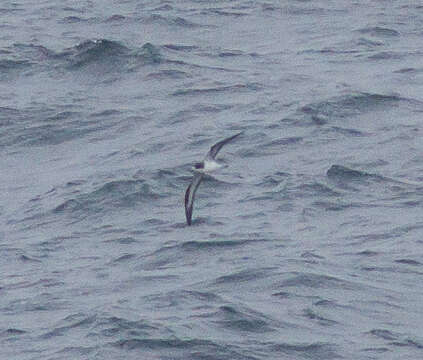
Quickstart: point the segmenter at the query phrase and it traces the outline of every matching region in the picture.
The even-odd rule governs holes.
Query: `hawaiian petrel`
[[[192,220],[193,205],[196,192],[202,180],[204,175],[209,173],[222,167],[223,165],[217,162],[215,159],[216,156],[220,150],[224,145],[237,137],[243,133],[240,132],[215,144],[211,147],[203,162],[195,163],[193,169],[195,173],[191,183],[188,187],[185,194],[185,211],[187,224],[191,226]]]

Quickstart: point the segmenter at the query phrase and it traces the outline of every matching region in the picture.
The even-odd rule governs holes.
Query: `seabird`
[[[222,167],[223,165],[217,162],[215,158],[218,153],[223,146],[243,133],[244,132],[240,132],[215,144],[211,147],[203,162],[195,163],[193,169],[195,173],[190,185],[188,187],[185,194],[185,211],[187,223],[189,226],[192,223],[191,218],[192,220],[193,205],[196,192],[205,174],[207,174]]]

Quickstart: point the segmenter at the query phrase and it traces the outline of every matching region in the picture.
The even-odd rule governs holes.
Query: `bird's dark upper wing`
[[[195,194],[203,178],[203,174],[197,172],[194,176],[191,183],[188,187],[185,194],[185,211],[187,223],[189,225],[191,225],[191,223]]]
[[[224,145],[237,137],[243,133],[244,132],[240,132],[240,133],[234,135],[219,142],[212,146],[206,156],[206,159],[215,159],[216,156],[220,150]]]

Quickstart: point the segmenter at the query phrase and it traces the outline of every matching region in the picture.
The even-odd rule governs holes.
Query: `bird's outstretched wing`
[[[195,173],[191,183],[188,187],[185,194],[185,211],[187,223],[189,225],[191,225],[192,214],[193,210],[194,198],[195,200],[195,194],[203,178],[203,174],[201,173]]]
[[[213,161],[220,150],[224,145],[237,137],[243,133],[244,132],[240,132],[213,145],[210,149],[206,156],[206,159],[213,159]]]

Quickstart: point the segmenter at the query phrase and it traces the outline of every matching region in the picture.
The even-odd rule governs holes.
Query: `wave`
[[[417,349],[420,351],[423,349],[423,341],[411,338],[409,336],[395,332],[384,329],[378,329],[372,329],[368,334],[378,338],[390,342],[387,344],[393,345],[399,347],[409,347]]]
[[[105,39],[88,40],[68,49],[57,55],[57,57],[65,60],[73,70],[80,69],[93,64],[100,65],[108,65],[112,67],[118,66],[121,71],[122,65],[128,69],[132,69],[134,65],[157,64],[162,61],[162,57],[159,48],[150,43],[146,43],[140,49],[131,49],[119,42]]]
[[[411,55],[407,52],[403,52],[385,51],[381,51],[369,56],[368,59],[373,60],[378,60],[376,61],[383,60],[399,60],[405,58],[407,58]]]
[[[327,176],[332,179],[344,181],[354,180],[361,179],[365,179],[373,177],[380,177],[377,175],[370,174],[364,171],[356,170],[340,165],[332,165],[328,171],[327,172]]]
[[[201,261],[202,257],[208,257],[213,253],[222,253],[226,251],[233,251],[234,248],[239,248],[258,241],[259,240],[219,240],[197,241],[195,240],[187,241],[177,245],[165,246],[144,257],[142,261],[141,268],[145,270],[146,269],[166,268],[175,266],[182,263],[190,262],[197,262]]]
[[[129,47],[118,41],[106,39],[96,39],[92,40],[86,40],[76,45],[58,52],[53,51],[43,46],[30,44],[16,44],[8,49],[7,54],[0,61],[0,81],[16,77],[28,76],[45,72],[52,74],[53,77],[62,77],[69,71],[88,71],[88,74],[101,74],[103,79],[105,75],[121,74],[123,72],[131,72],[140,67],[165,62],[161,48],[150,43],[146,43],[140,47]]]
[[[297,197],[308,197],[312,198],[321,197],[336,197],[340,195],[340,192],[337,191],[326,184],[315,181],[311,183],[300,184],[297,188],[298,192],[302,195],[297,195]]]
[[[311,308],[308,308],[304,310],[304,316],[308,319],[315,321],[320,325],[327,326],[332,326],[337,324],[339,322],[337,322],[326,317],[320,314],[315,310]]]
[[[220,307],[216,313],[207,315],[211,321],[221,327],[232,330],[244,332],[263,333],[273,331],[271,324],[273,322],[268,317],[256,311],[236,305],[225,305]]]
[[[244,158],[248,158],[261,157],[265,156],[282,154],[283,150],[288,146],[292,146],[299,145],[303,144],[305,138],[298,136],[284,137],[277,139],[266,141],[267,136],[262,138],[264,139],[260,143],[254,146],[250,146],[249,149],[242,151],[241,156]]]
[[[394,261],[397,263],[409,265],[418,266],[422,266],[423,264],[421,262],[411,259],[403,259],[405,258],[396,260]]]
[[[278,171],[274,173],[275,174],[265,176],[264,178],[254,185],[260,188],[263,188],[276,187],[285,182],[286,180],[290,175],[290,174],[284,172]]]
[[[248,269],[233,273],[228,275],[224,275],[217,278],[214,282],[215,285],[225,285],[230,286],[235,283],[240,284],[244,282],[259,281],[264,278],[268,278],[270,275],[272,270],[274,270],[277,268],[268,267],[266,268],[262,268]]]
[[[314,342],[316,343],[303,343],[295,344],[283,343],[270,345],[272,352],[280,352],[281,354],[290,356],[293,358],[316,359],[342,359],[343,357],[334,350],[334,345],[327,343]]]
[[[27,60],[19,60],[3,59],[5,60],[0,60],[0,68],[1,76],[0,80],[4,80],[7,74],[11,74],[13,72],[17,71],[21,71],[26,68],[29,68],[32,64],[33,63]]]
[[[340,165],[332,165],[328,171],[327,170],[327,175],[330,179],[345,183],[352,181],[363,180],[373,180],[377,182],[383,183],[389,183],[397,185],[407,185],[415,187],[423,187],[423,182],[413,181],[405,179],[399,179],[380,175],[350,168]]]
[[[152,338],[148,339],[133,337],[132,338],[117,341],[112,345],[129,350],[145,351],[146,355],[151,354],[151,350],[159,351],[167,355],[162,358],[175,358],[175,357],[183,359],[198,359],[198,355],[202,358],[212,360],[216,359],[253,360],[258,359],[249,355],[244,351],[235,346],[225,345],[221,345],[212,341],[199,338],[189,339],[180,339],[174,336],[171,338]]]
[[[224,93],[229,93],[254,92],[259,90],[263,87],[256,83],[249,83],[245,84],[223,85],[218,85],[209,87],[199,88],[195,88],[179,90],[175,91],[172,95],[177,96],[191,96],[215,94]]]
[[[53,213],[58,214],[65,213],[74,214],[79,213],[84,216],[104,212],[106,207],[117,210],[123,208],[128,208],[133,207],[136,203],[141,202],[145,203],[154,200],[156,200],[162,196],[153,191],[150,185],[143,180],[121,180],[108,182],[98,189],[86,194],[82,194],[76,197],[65,201],[53,209]]]
[[[94,120],[81,120],[81,113],[73,109],[77,107],[72,106],[67,109],[54,109],[43,106],[39,108],[30,107],[26,109],[0,108],[0,116],[5,115],[6,122],[1,122],[0,126],[7,127],[9,131],[0,136],[0,146],[8,146],[12,145],[31,146],[54,145],[69,141],[81,137],[98,130],[103,129],[104,126]]]
[[[197,50],[200,48],[197,46],[186,45],[172,44],[167,44],[162,46],[166,49],[179,52],[189,53],[195,50]]]
[[[246,16],[249,14],[242,12],[238,11],[234,11],[234,9],[228,10],[227,10],[223,8],[212,8],[208,9],[201,11],[202,14],[207,15],[216,15],[220,17],[221,16],[234,17],[236,18]]]
[[[196,28],[204,26],[203,25],[184,19],[186,18],[180,17],[164,16],[156,14],[154,14],[150,16],[141,20],[143,22],[147,24],[156,24],[168,26],[173,27],[179,27],[191,29]]]
[[[371,27],[366,27],[356,30],[359,33],[373,36],[378,37],[396,37],[400,36],[400,32],[394,29],[383,27],[375,26],[373,27],[369,26]]]
[[[2,51],[2,59],[0,59],[0,81],[9,81],[16,78],[29,76],[38,71],[40,66],[44,65],[46,59],[49,59],[53,52],[44,47],[39,45],[16,43]]]
[[[106,62],[115,62],[120,56],[125,56],[129,53],[129,49],[118,42],[104,39],[97,40],[87,40],[71,48],[67,49],[57,56],[70,62],[72,68],[79,68],[87,65],[91,63]]]
[[[383,108],[387,106],[393,106],[403,99],[395,95],[386,95],[367,93],[354,93],[337,97],[327,100],[315,103],[305,105],[298,109],[294,118],[285,119],[300,125],[306,125],[310,122],[316,125],[323,125],[331,122],[335,120],[342,120]],[[351,134],[356,135],[355,130]]]
[[[282,288],[291,287],[295,288],[299,287],[303,287],[323,289],[331,289],[354,290],[359,290],[362,286],[356,283],[338,278],[339,277],[318,274],[312,273],[293,273],[292,276],[287,279],[280,282],[277,286]]]

